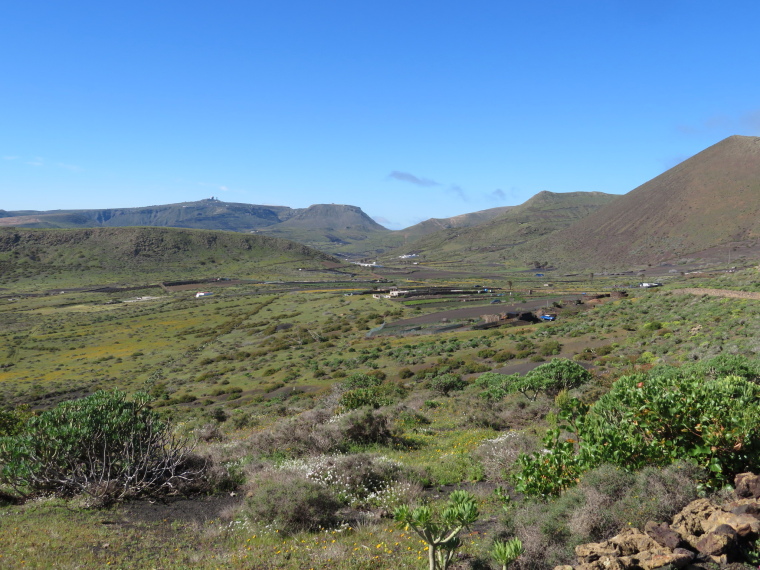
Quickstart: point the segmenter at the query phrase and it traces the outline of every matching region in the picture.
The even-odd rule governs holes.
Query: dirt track
[[[760,300],[760,293],[728,290],[701,288],[685,288],[681,289],[674,289],[669,292],[676,293],[698,295],[707,295],[728,298],[749,299]]]

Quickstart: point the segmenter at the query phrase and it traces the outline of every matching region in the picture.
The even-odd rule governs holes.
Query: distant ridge
[[[404,229],[400,230],[406,239],[413,239],[439,231],[447,229],[471,227],[486,222],[515,207],[516,206],[503,206],[445,218],[431,218]]]
[[[564,228],[620,197],[600,192],[583,192],[557,193],[542,191],[521,205],[510,207],[495,217],[481,224],[463,228],[448,228],[422,237],[404,246],[405,250],[423,255],[426,260],[453,262],[469,261],[476,262],[502,262],[513,257],[513,248]]]
[[[305,209],[299,210],[286,220],[268,229],[274,230],[288,228],[294,228],[314,230],[353,231],[391,231],[373,220],[357,206],[329,204],[316,204]]]
[[[268,206],[223,202],[214,198],[190,202],[134,208],[114,208],[108,209],[0,212],[0,226],[51,228],[152,226],[159,227],[176,227],[238,231],[249,231],[280,223],[288,219],[298,211],[290,208],[279,206]]]
[[[634,264],[651,264],[693,255],[720,245],[739,241],[746,242],[760,239],[760,137],[731,136],[686,160],[569,227],[551,236],[520,248],[520,255],[525,260],[541,257],[552,264],[598,267],[622,267]]]
[[[0,227],[63,229],[98,227],[171,227],[242,232],[264,232],[286,239],[294,240],[333,253],[337,247],[364,240],[371,235],[390,234],[391,232],[370,218],[357,206],[329,204],[318,204],[303,208],[291,208],[284,206],[272,206],[225,202],[212,198],[191,202],[134,208],[122,208],[87,210],[26,211],[7,212],[0,209]]]

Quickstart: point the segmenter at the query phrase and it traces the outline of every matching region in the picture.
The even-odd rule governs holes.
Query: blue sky
[[[317,202],[355,204],[386,226],[397,230],[422,220],[520,203],[541,190],[625,193],[730,134],[760,135],[760,45],[757,34],[760,6],[757,1],[706,2],[674,0],[480,1],[415,0],[353,1],[97,1],[47,2],[8,0],[0,8],[1,85],[0,92],[0,210],[132,207],[188,201],[214,196],[224,201],[304,207]]]

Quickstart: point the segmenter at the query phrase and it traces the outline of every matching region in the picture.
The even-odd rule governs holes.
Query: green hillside
[[[228,232],[163,228],[130,227],[59,230],[0,228],[0,288],[13,285],[15,289],[24,284],[29,288],[82,286],[115,282],[140,285],[152,280],[216,278],[233,274],[239,278],[266,279],[273,275],[295,273],[300,268],[323,268],[325,263],[333,264],[337,261],[330,256],[294,242],[265,236]]]
[[[459,263],[508,262],[513,258],[511,249],[565,228],[607,204],[616,200],[619,196],[597,192],[553,193],[544,190],[523,204],[512,208],[485,223],[466,228],[449,228],[423,237],[406,245],[403,252],[417,252],[427,262]]]

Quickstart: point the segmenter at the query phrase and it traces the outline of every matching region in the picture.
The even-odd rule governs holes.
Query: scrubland
[[[12,568],[426,568],[429,545],[394,516],[402,506],[428,506],[435,518],[456,489],[473,493],[478,516],[461,531],[449,568],[497,568],[491,552],[494,542],[518,537],[526,550],[511,567],[546,568],[572,561],[574,545],[611,536],[623,527],[665,518],[697,496],[720,492],[738,471],[760,467],[759,365],[760,301],[680,294],[668,290],[688,286],[754,291],[758,276],[754,267],[716,278],[680,280],[676,275],[661,289],[628,291],[628,297],[575,305],[547,295],[559,315],[556,322],[421,335],[365,337],[374,326],[442,310],[428,303],[406,304],[329,287],[285,292],[279,285],[243,284],[217,289],[212,297],[194,298],[194,291],[172,293],[156,288],[119,293],[67,293],[30,298],[6,289],[0,302],[0,414],[0,491],[0,566]],[[92,485],[76,493],[54,486],[14,485],[8,469],[34,469],[18,441],[62,402],[95,394],[120,394],[129,403],[141,392],[151,401],[145,409],[185,446],[198,474],[193,483],[154,487],[117,497],[109,485]],[[599,276],[573,285],[576,291],[605,291],[614,282]],[[488,288],[520,283],[520,294],[530,300],[523,276],[505,275],[503,280],[481,281]]]

